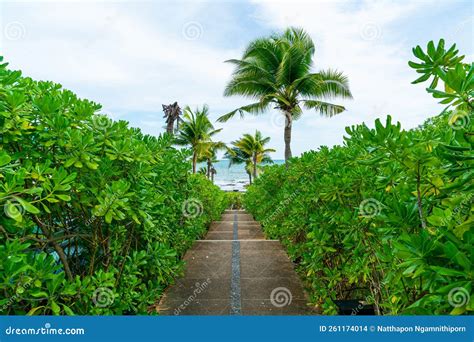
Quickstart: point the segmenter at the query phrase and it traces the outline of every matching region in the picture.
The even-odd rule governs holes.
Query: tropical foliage
[[[249,178],[249,183],[252,184],[252,179],[256,179],[262,163],[268,164],[273,163],[273,161],[268,153],[276,151],[273,149],[265,148],[265,145],[270,141],[270,137],[263,138],[261,132],[257,130],[254,135],[249,134],[245,134],[238,140],[231,143],[233,146],[226,152],[225,156],[229,161],[229,167],[235,164],[245,164],[245,168]]]
[[[201,109],[197,107],[194,112],[188,105],[184,110],[184,119],[180,126],[178,134],[174,142],[179,145],[187,145],[191,147],[193,153],[192,156],[192,168],[194,174],[196,170],[198,159],[210,154],[212,159],[212,151],[216,149],[216,144],[211,141],[213,136],[223,129],[215,129],[208,116],[209,114],[209,107],[205,104]]]
[[[207,146],[198,160],[200,162],[206,162],[205,170],[204,174],[205,174],[207,178],[214,182],[214,177],[217,172],[214,167],[214,163],[218,162],[217,154],[219,150],[227,149],[225,143],[221,142],[216,142],[210,141]]]
[[[155,137],[142,134],[139,129],[131,128],[123,121],[113,121],[98,113],[101,107],[94,102],[80,99],[73,93],[52,82],[39,82],[21,76],[21,72],[8,70],[6,64],[0,64],[0,203],[4,212],[0,219],[0,290],[2,294],[0,301],[0,314],[127,314],[146,313],[160,296],[164,289],[182,270],[181,256],[195,239],[203,236],[210,221],[219,217],[226,204],[223,193],[203,176],[190,174],[189,151],[174,149],[170,135]]]
[[[344,145],[331,148],[323,147],[291,160],[288,167],[271,165],[250,188],[244,198],[244,207],[263,223],[266,234],[283,242],[306,282],[313,304],[326,314],[336,314],[335,299],[361,299],[374,305],[378,314],[465,314],[474,312],[474,277],[472,258],[474,215],[474,138],[472,102],[474,91],[473,64],[462,64],[455,47],[445,51],[442,40],[436,47],[430,41],[426,53],[418,46],[413,53],[423,62],[409,64],[424,75],[417,82],[433,79],[428,91],[450,108],[418,128],[406,131],[388,117],[384,124],[377,119],[373,130],[364,124],[347,128]],[[438,79],[443,81],[445,90],[436,90]]]
[[[242,192],[226,192],[227,202],[229,205],[229,209],[235,210],[239,210],[242,209]]]
[[[474,110],[474,92],[473,88],[474,76],[474,68],[472,63],[468,64],[462,63],[465,56],[459,56],[455,43],[447,50],[445,48],[445,42],[442,38],[435,47],[433,40],[429,42],[425,53],[419,45],[413,49],[413,54],[420,60],[417,62],[410,61],[409,65],[423,75],[411,83],[415,84],[426,81],[432,78],[431,85],[426,89],[434,98],[441,99],[440,104],[448,104],[446,111],[453,106],[459,111],[463,111],[466,115]],[[436,89],[440,78],[445,86],[443,90]]]
[[[285,143],[285,161],[292,157],[291,145],[292,121],[300,119],[304,109],[314,109],[322,115],[330,117],[346,110],[343,106],[327,102],[334,98],[351,98],[347,77],[337,70],[323,70],[315,73],[311,71],[315,49],[312,39],[304,30],[296,28],[289,28],[281,34],[275,34],[267,38],[258,39],[250,43],[244,52],[241,59],[227,60],[236,67],[231,80],[224,91],[224,96],[242,95],[256,101],[256,102],[246,105],[220,117],[218,121],[224,122],[233,117],[238,112],[242,118],[246,113],[256,115],[261,114],[272,107],[280,110],[285,119],[284,137]]]

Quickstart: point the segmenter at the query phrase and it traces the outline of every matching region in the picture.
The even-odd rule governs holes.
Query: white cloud
[[[344,72],[349,78],[354,100],[344,102],[348,110],[339,116],[330,119],[320,118],[309,112],[303,118],[303,124],[294,128],[298,131],[294,151],[299,154],[308,148],[305,146],[331,145],[342,142],[344,127],[364,121],[371,126],[376,118],[390,114],[408,129],[421,123],[427,118],[439,112],[441,107],[426,93],[423,86],[409,84],[417,75],[407,66],[407,61],[412,59],[410,46],[400,26],[400,22],[416,15],[432,4],[425,1],[419,2],[401,2],[367,1],[362,2],[346,1],[324,1],[290,2],[256,1],[258,12],[257,18],[269,27],[282,29],[290,25],[303,27],[312,35],[316,45],[316,69],[336,68]],[[427,44],[428,38],[420,44]]]
[[[23,70],[27,76],[58,82],[82,96],[103,104],[105,112],[116,118],[124,118],[151,134],[158,134],[163,126],[161,104],[175,101],[192,107],[208,103],[214,118],[248,102],[243,97],[223,98],[222,93],[232,70],[223,60],[240,57],[244,46],[241,37],[254,36],[293,26],[305,27],[316,43],[315,68],[337,68],[348,75],[355,100],[343,102],[349,110],[335,118],[323,118],[309,112],[294,126],[293,153],[298,154],[310,149],[342,142],[345,126],[363,122],[372,124],[375,118],[390,114],[406,127],[412,127],[440,111],[440,107],[425,91],[423,86],[409,84],[417,75],[406,65],[411,56],[412,36],[417,35],[417,45],[439,37],[431,34],[451,26],[450,33],[471,49],[463,52],[472,55],[472,33],[467,28],[472,27],[472,14],[459,23],[454,18],[447,22],[437,19],[446,4],[432,1],[403,2],[367,1],[312,1],[303,2],[287,1],[270,1],[246,3],[209,2],[131,2],[101,1],[11,2],[2,4],[2,53],[13,68]],[[283,155],[283,128],[275,124],[274,116],[269,113],[261,117],[249,117],[244,120],[234,119],[225,124],[215,124],[225,128],[218,138],[228,142],[247,132],[257,129],[272,137],[271,145],[277,148],[276,158]],[[5,34],[5,26],[13,22],[22,24],[21,39],[9,39]],[[198,39],[182,33],[191,26]],[[237,11],[246,8],[245,15]]]

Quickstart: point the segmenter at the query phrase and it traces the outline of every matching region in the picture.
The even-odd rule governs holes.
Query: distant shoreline
[[[214,163],[213,165],[217,172],[214,178],[214,183],[219,186],[222,190],[231,192],[236,191],[245,192],[249,182],[248,174],[246,173],[244,164],[235,164],[229,167],[229,160],[225,159],[221,159]],[[279,160],[274,160],[274,164],[279,165],[283,164],[284,160],[277,159]],[[197,168],[198,170],[203,167],[207,167],[205,163],[199,163]],[[271,163],[266,165],[272,165]]]

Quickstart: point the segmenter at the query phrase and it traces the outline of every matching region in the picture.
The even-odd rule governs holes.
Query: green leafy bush
[[[362,299],[374,305],[378,314],[465,314],[474,310],[472,255],[473,242],[474,210],[474,139],[472,103],[474,65],[461,65],[451,54],[445,67],[439,60],[434,72],[441,68],[438,78],[448,78],[451,84],[443,94],[430,90],[433,96],[443,98],[443,103],[456,106],[429,120],[421,128],[405,131],[388,116],[384,125],[377,119],[373,130],[364,124],[348,128],[343,146],[323,147],[291,160],[288,166],[267,166],[263,175],[249,188],[244,198],[244,205],[262,224],[267,235],[282,241],[306,282],[313,304],[326,314],[336,314],[334,299]],[[423,53],[417,48],[416,55],[428,59]],[[430,55],[434,54],[431,42],[427,48]],[[443,55],[443,42],[437,54]],[[428,72],[428,67],[420,67],[421,72]],[[453,69],[458,75],[450,75]]]
[[[159,298],[164,289],[182,270],[181,257],[195,239],[203,236],[209,223],[219,217],[226,204],[224,193],[201,175],[190,175],[190,151],[174,149],[169,135],[157,137],[142,134],[139,129],[129,127],[126,121],[113,121],[102,115],[97,114],[101,107],[94,102],[80,99],[71,92],[52,82],[37,82],[21,76],[21,72],[7,70],[7,64],[0,64],[0,204],[6,213],[0,217],[0,257],[3,261],[0,267],[0,314],[127,314],[146,313]]]
[[[473,275],[471,257],[473,242],[473,190],[472,145],[446,124],[446,128],[430,126],[412,131],[403,131],[388,118],[385,127],[378,121],[374,130],[362,125],[348,129],[349,135],[343,147],[322,148],[317,152],[309,152],[291,161],[288,168],[282,165],[268,167],[262,177],[249,187],[244,199],[244,205],[264,226],[265,232],[272,238],[278,238],[285,244],[292,259],[296,261],[312,295],[312,301],[326,313],[336,313],[331,299],[368,298],[375,304],[380,312],[393,314],[404,313],[424,314],[461,313],[473,309],[472,294]],[[472,300],[459,307],[450,306],[448,295],[455,288]],[[417,209],[421,201],[421,212]]]
[[[227,202],[228,202],[228,206],[230,209],[237,210],[242,209],[242,197],[243,197],[241,192],[226,192]]]

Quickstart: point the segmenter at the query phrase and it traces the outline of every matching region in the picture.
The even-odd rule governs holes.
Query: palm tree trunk
[[[254,153],[253,160],[253,179],[255,180],[257,177],[257,157],[256,153]]]
[[[207,162],[207,178],[210,179],[211,169],[212,164],[211,163],[210,159],[208,159]]]
[[[289,162],[288,161],[292,156],[291,148],[290,143],[291,145],[291,139],[292,119],[291,112],[287,111],[284,112],[285,118],[284,138],[285,146],[285,163]]]
[[[196,172],[197,158],[197,152],[195,151],[193,151],[193,157],[192,161],[193,167],[193,174],[197,173]]]
[[[250,172],[248,172],[249,179],[249,183],[252,184],[252,176]]]
[[[169,120],[167,124],[167,133],[171,135],[173,135],[173,131],[174,121],[170,119]]]

